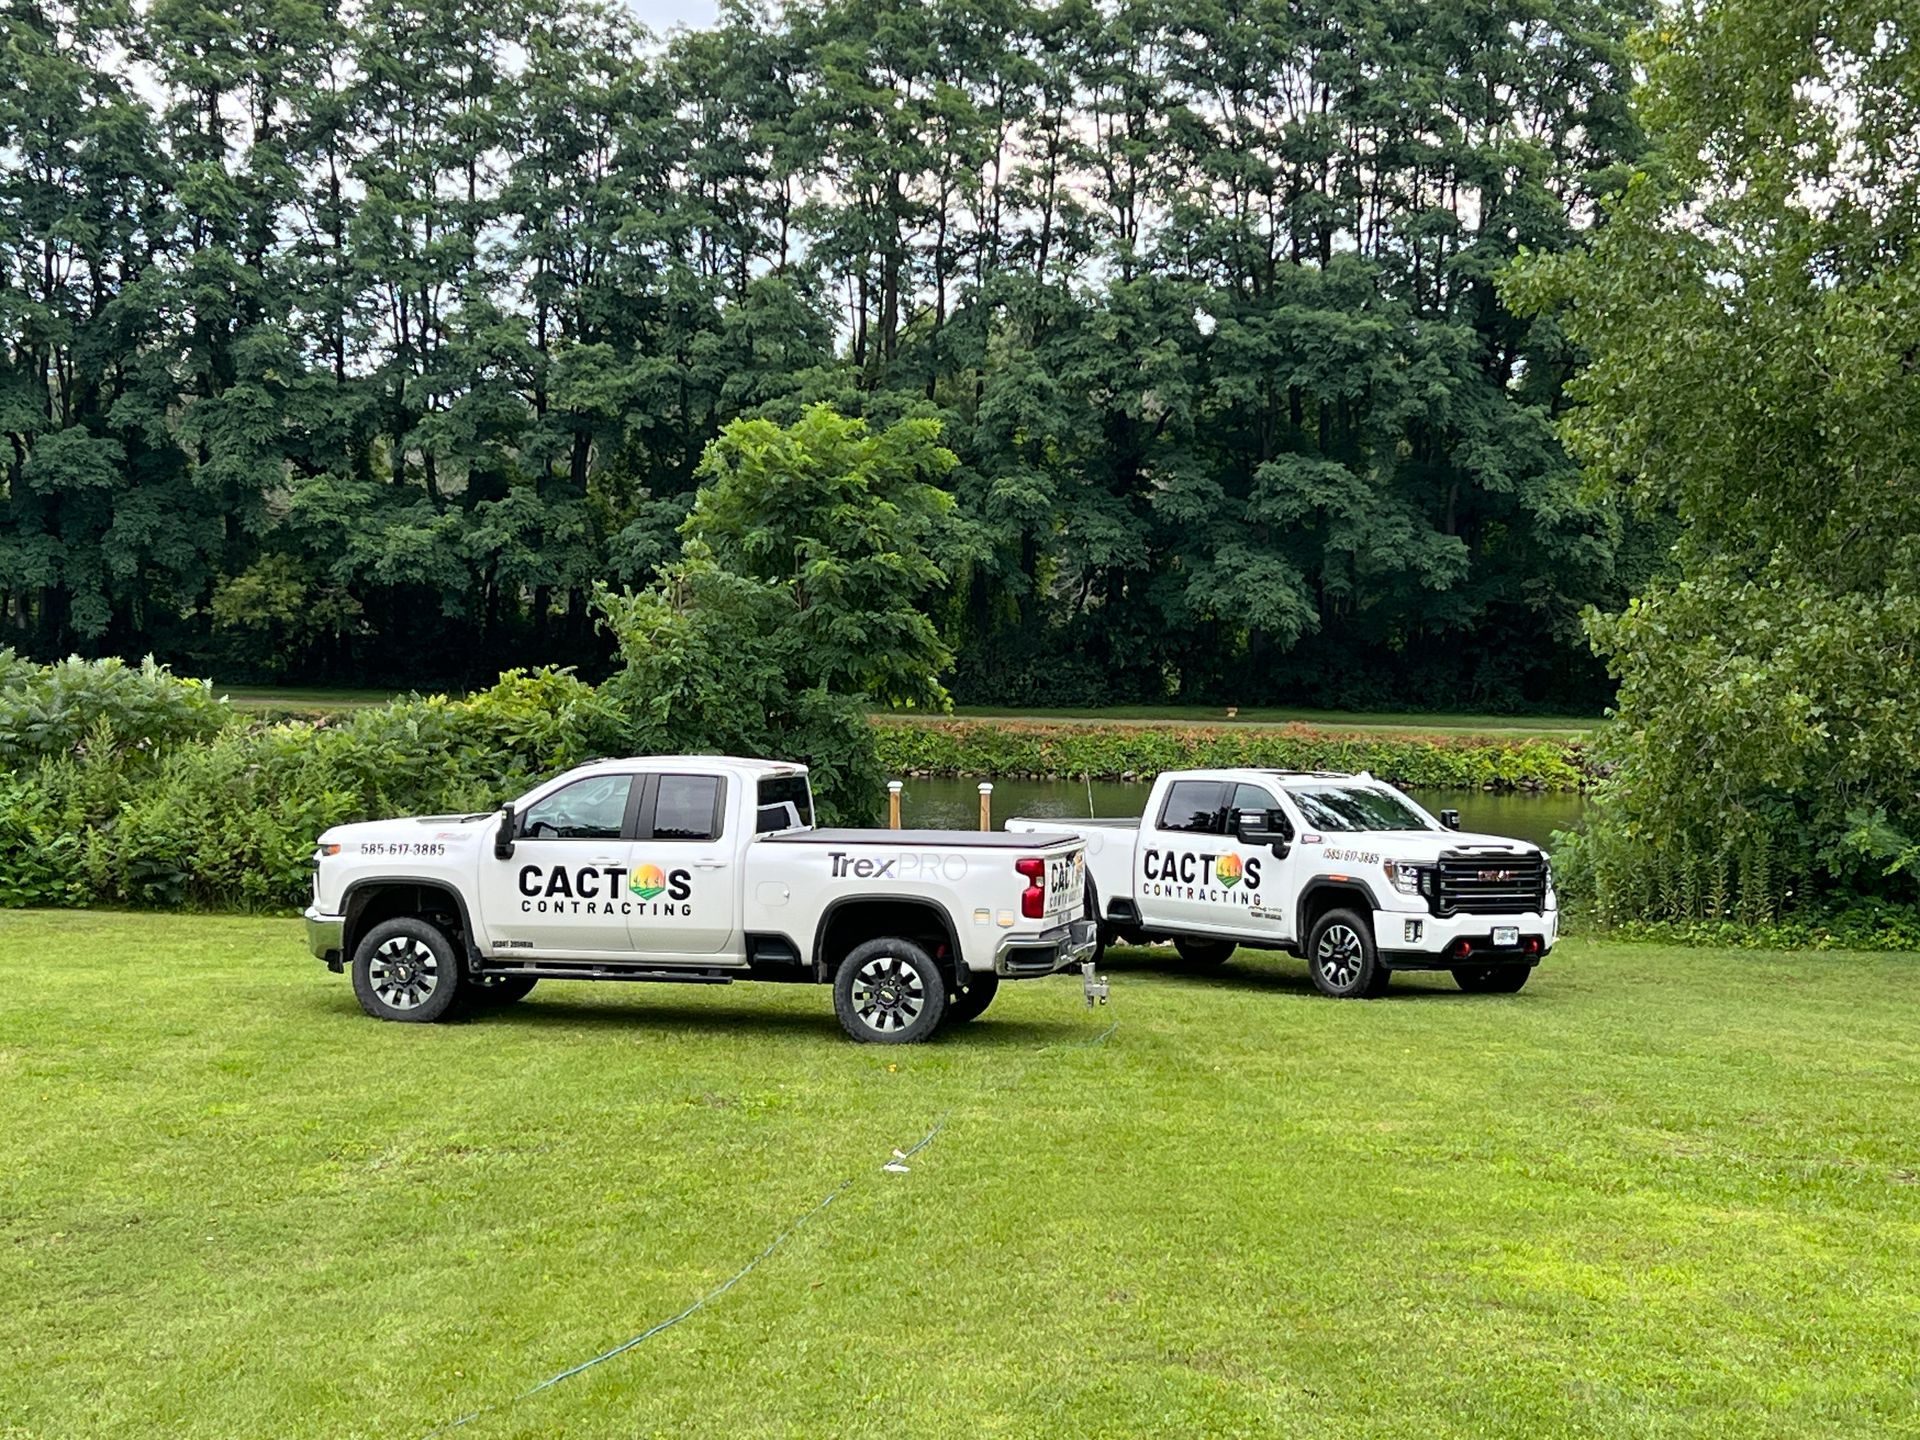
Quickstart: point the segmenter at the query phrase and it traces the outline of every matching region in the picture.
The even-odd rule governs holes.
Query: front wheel
[[[1451,973],[1462,990],[1469,993],[1502,994],[1517,993],[1528,982],[1534,966],[1525,964],[1504,964],[1498,965],[1455,967]]]
[[[352,966],[352,987],[365,1013],[381,1020],[429,1024],[449,1017],[462,989],[460,968],[452,941],[440,928],[421,918],[407,916],[384,921],[370,929],[357,945]]]
[[[948,1002],[945,1018],[947,1022],[964,1022],[976,1018],[986,1010],[997,994],[999,977],[992,973],[971,972],[967,977],[967,988],[953,996]]]
[[[853,1040],[869,1043],[902,1044],[924,1041],[938,1028],[947,1009],[947,983],[930,954],[918,944],[902,938],[892,937],[870,940],[854,948],[840,964],[834,984],[835,1011],[843,1028]]]
[[[1184,961],[1198,966],[1215,967],[1223,964],[1232,957],[1238,947],[1230,941],[1176,938],[1174,942],[1177,952]]]
[[[1322,916],[1313,927],[1306,952],[1314,986],[1330,998],[1367,998],[1379,995],[1386,987],[1388,971],[1379,962],[1369,923],[1356,912],[1339,908]]]

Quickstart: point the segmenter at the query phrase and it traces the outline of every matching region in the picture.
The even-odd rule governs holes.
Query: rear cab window
[[[755,834],[766,834],[795,829],[810,829],[815,823],[809,782],[806,775],[796,773],[763,777],[757,784]]]
[[[1222,834],[1223,809],[1228,787],[1223,781],[1180,780],[1171,783],[1156,826],[1163,831],[1205,834]]]

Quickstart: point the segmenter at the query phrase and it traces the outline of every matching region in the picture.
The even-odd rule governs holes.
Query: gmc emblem
[[[1478,879],[1485,882],[1502,882],[1516,879],[1516,872],[1509,870],[1483,870],[1478,873]]]

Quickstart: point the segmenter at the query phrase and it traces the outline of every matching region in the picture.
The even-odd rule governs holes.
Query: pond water
[[[1434,789],[1409,792],[1430,813],[1449,807],[1460,810],[1463,829],[1548,844],[1554,831],[1575,828],[1580,822],[1585,798],[1577,794]],[[993,815],[996,828],[1009,816],[1049,817],[1138,816],[1152,788],[1148,783],[1014,779],[994,782]],[[908,777],[902,797],[903,826],[910,829],[975,828],[978,823],[978,780]]]

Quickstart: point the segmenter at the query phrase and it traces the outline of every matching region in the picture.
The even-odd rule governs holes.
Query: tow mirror
[[[504,860],[512,857],[515,849],[514,839],[515,831],[515,807],[509,802],[503,809],[494,844],[494,851],[496,858]]]
[[[1461,823],[1459,810],[1455,809],[1442,809],[1438,817],[1442,826],[1448,830],[1459,831]]]
[[[1243,844],[1270,846],[1276,856],[1284,858],[1289,851],[1292,837],[1290,823],[1282,810],[1243,809],[1238,811],[1235,818],[1235,834]]]

